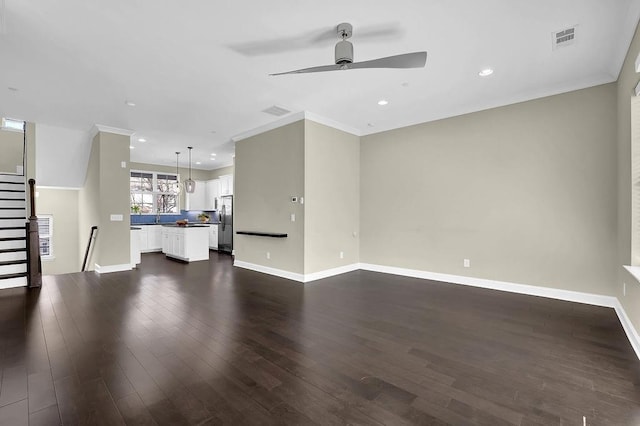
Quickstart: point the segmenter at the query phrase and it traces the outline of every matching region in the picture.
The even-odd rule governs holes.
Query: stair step
[[[25,230],[26,228],[26,226],[0,226],[0,231],[7,230]]]
[[[19,259],[21,260],[14,260],[4,261],[0,261],[0,266],[6,266],[13,265],[26,264],[28,260],[24,259]]]
[[[26,216],[22,216],[2,217],[0,215],[0,220],[10,220],[21,219],[25,219],[26,221]]]
[[[14,248],[4,249],[0,249],[0,254],[5,253],[25,252],[26,252],[26,247],[21,247],[23,248]]]
[[[6,207],[0,207],[0,210],[25,210],[25,207],[23,206],[10,206]]]
[[[16,278],[27,277],[27,273],[25,272],[21,273],[16,273],[12,274],[0,275],[0,280],[11,279]]]
[[[17,182],[5,180],[0,180],[0,184],[11,184],[20,185],[24,185],[24,182]],[[0,178],[0,179],[4,179],[2,178]]]
[[[13,241],[27,240],[26,239],[26,237],[0,237],[0,242]]]

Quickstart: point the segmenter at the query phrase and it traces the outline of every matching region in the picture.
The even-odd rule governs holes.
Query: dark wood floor
[[[231,424],[329,424],[582,425],[584,415],[588,425],[640,425],[640,365],[612,309],[361,271],[305,285],[232,267],[230,256],[212,253],[210,262],[198,262],[188,265],[167,260],[160,254],[144,255],[140,270],[102,275],[83,273],[46,277],[41,292],[19,289],[0,291],[0,425]]]

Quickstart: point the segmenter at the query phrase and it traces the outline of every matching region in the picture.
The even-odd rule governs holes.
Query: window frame
[[[49,254],[45,255],[42,254],[42,251],[39,240],[39,252],[41,260],[51,260],[55,259],[54,250],[54,243],[53,239],[54,235],[53,231],[54,227],[54,219],[52,214],[41,214],[37,216],[38,224],[38,233],[39,239],[48,238],[49,242]],[[45,235],[41,233],[40,226],[40,220],[48,219],[49,233]]]
[[[131,182],[131,173],[143,173],[152,175],[151,182],[152,191],[145,191],[141,190],[135,191],[130,190],[130,207],[133,206],[132,194],[151,194],[155,211],[149,212],[142,212],[138,213],[130,212],[131,215],[154,215],[158,214],[163,215],[179,215],[181,211],[180,192],[164,192],[158,190],[158,175],[165,176],[176,176],[177,181],[180,182],[180,175],[168,172],[163,172],[144,170],[131,169],[129,173]],[[176,195],[176,212],[163,212],[157,213],[158,197],[164,195]]]

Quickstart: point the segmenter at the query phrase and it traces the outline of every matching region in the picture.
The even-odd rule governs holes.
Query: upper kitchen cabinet
[[[220,179],[220,196],[229,195],[233,195],[234,178],[232,174],[228,174],[230,175],[224,175],[220,176],[219,181]]]
[[[196,181],[195,190],[193,193],[186,193],[186,210],[207,210],[206,201],[206,181]]]
[[[207,210],[216,210],[216,201],[218,197],[220,197],[220,179],[214,179],[206,182],[205,189],[205,204]]]

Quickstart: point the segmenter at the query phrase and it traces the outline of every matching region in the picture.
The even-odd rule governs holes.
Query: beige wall
[[[104,266],[130,264],[130,194],[129,190],[130,180],[129,167],[122,168],[120,164],[124,161],[129,165],[130,151],[130,137],[126,136],[100,132],[99,136],[100,146],[99,192],[100,196],[100,225],[97,242],[100,254],[95,263]],[[109,216],[113,214],[123,215],[123,221],[111,221]]]
[[[85,247],[89,239],[91,226],[100,226],[100,216],[99,212],[100,208],[100,156],[99,133],[93,139],[84,186],[79,192],[78,197],[78,247]],[[93,244],[87,263],[87,270],[94,271],[94,265],[99,258],[99,245]],[[78,258],[81,266],[84,255],[84,250],[78,250]]]
[[[78,225],[79,217],[79,191],[72,189],[59,189],[37,188],[38,195],[36,203],[38,217],[44,214],[53,216],[53,234],[52,238],[54,259],[42,262],[43,274],[59,274],[79,272],[81,264],[80,258],[78,236],[79,229]]]
[[[625,61],[617,83],[617,137],[618,149],[617,176],[618,180],[617,197],[618,219],[617,224],[618,254],[616,266],[617,276],[615,283],[615,294],[619,299],[636,330],[640,331],[640,283],[623,269],[621,265],[630,265],[632,254],[631,244],[632,238],[631,155],[631,99],[634,94],[634,89],[640,80],[640,74],[635,73],[634,64],[640,50],[640,34],[637,29]],[[626,295],[623,294],[623,286],[626,282]]]
[[[96,264],[102,267],[130,264],[130,238],[129,167],[121,168],[121,161],[129,162],[129,150],[130,138],[126,136],[100,132],[93,139],[87,174],[84,186],[79,192],[79,217],[78,247],[85,247],[89,238],[91,226],[99,226],[94,246],[87,263],[87,270],[94,270]],[[118,214],[123,216],[123,221],[110,221],[111,214]],[[84,250],[80,250],[79,256],[84,256]]]
[[[304,268],[305,274],[326,270],[359,262],[360,174],[360,138],[356,136],[305,119],[305,168],[304,209],[305,213],[304,244]],[[339,258],[342,250],[344,258]]]
[[[361,262],[601,294],[613,295],[611,282],[616,270],[616,207],[615,83],[364,137],[361,146]],[[471,259],[471,268],[463,268],[464,258]]]
[[[2,150],[2,154],[0,157],[0,173],[14,174],[18,173],[18,167],[23,167],[24,141],[24,133],[4,129],[0,129],[0,146]]]
[[[290,203],[290,196],[302,196],[304,188],[304,122],[300,121],[236,142],[234,209],[234,230],[288,233],[288,238],[274,238],[234,235],[234,245],[236,260],[301,274],[304,272],[304,212],[303,205]],[[290,222],[290,213],[296,213],[296,222]],[[268,251],[271,255],[271,259],[265,258]]]
[[[215,179],[216,179],[223,175],[233,175],[234,173],[234,166],[227,166],[229,167],[225,167],[209,171],[209,175],[208,180]]]

